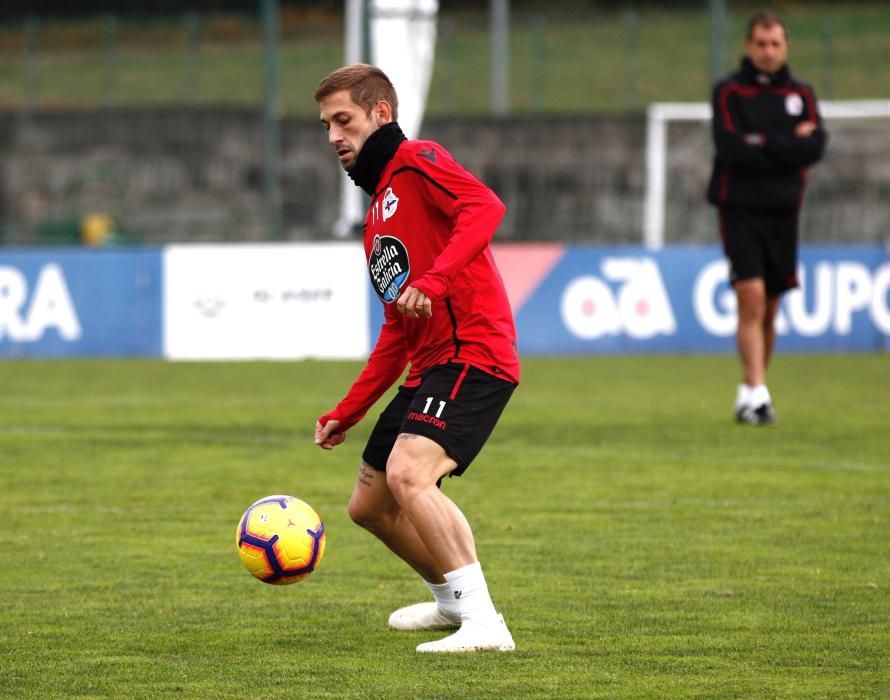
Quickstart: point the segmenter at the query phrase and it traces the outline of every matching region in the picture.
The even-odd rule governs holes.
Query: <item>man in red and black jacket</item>
[[[326,450],[337,446],[408,366],[406,379],[379,418],[367,442],[348,510],[352,519],[380,539],[419,574],[429,587],[435,601],[403,607],[390,615],[389,626],[402,630],[456,629],[453,635],[417,646],[419,652],[513,651],[512,635],[491,601],[469,524],[459,508],[438,488],[445,476],[461,476],[484,445],[520,379],[515,328],[506,292],[489,247],[506,207],[490,189],[460,165],[438,142],[407,140],[397,123],[398,96],[386,75],[376,67],[356,63],[333,72],[321,82],[315,94],[330,143],[351,179],[371,197],[362,231],[371,284],[384,306],[384,324],[366,366],[337,406],[317,420],[314,442]]]
[[[827,138],[812,87],[793,78],[786,63],[788,47],[787,26],[777,14],[760,11],[749,20],[744,56],[740,70],[714,86],[712,128],[715,147],[714,166],[708,190],[708,200],[719,208],[720,229],[724,250],[730,264],[730,278],[738,303],[737,343],[743,371],[743,381],[738,388],[735,411],[737,421],[760,426],[775,422],[776,416],[766,384],[767,367],[775,344],[775,319],[782,293],[797,286],[798,217],[805,186],[808,167],[821,159]]]

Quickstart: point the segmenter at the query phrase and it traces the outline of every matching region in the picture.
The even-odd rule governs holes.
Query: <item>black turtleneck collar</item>
[[[746,56],[743,59],[741,65],[741,72],[747,81],[752,85],[765,86],[776,86],[787,85],[790,81],[790,72],[786,63],[779,70],[774,73],[766,73],[756,68],[750,58]]]
[[[399,146],[406,138],[397,122],[391,122],[382,126],[369,136],[358,155],[354,165],[348,172],[348,176],[369,195],[373,195],[382,172],[388,163],[394,156]]]

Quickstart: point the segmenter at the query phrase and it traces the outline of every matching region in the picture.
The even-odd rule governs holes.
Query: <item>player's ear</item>
[[[377,126],[381,126],[393,121],[393,112],[391,104],[385,100],[380,100],[375,105],[372,111]]]

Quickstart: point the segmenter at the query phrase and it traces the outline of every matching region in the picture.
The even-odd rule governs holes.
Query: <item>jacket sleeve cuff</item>
[[[330,420],[342,420],[335,410],[318,417],[318,421],[323,428]]]
[[[446,296],[449,286],[445,280],[437,275],[425,275],[416,281],[411,285],[427,296],[430,300],[438,300]]]
[[[335,420],[339,421],[338,432],[346,432],[356,425],[364,416],[367,411],[362,411],[350,413],[343,413],[339,407],[321,416],[318,420],[321,425],[325,426],[329,420]]]

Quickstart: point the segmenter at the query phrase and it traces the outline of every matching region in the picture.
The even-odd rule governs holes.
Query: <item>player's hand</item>
[[[317,420],[315,431],[315,444],[323,449],[330,450],[344,442],[347,436],[347,431],[337,431],[340,421],[334,419],[330,419],[323,425]]]
[[[804,138],[809,137],[817,127],[816,123],[812,121],[803,121],[796,125],[794,132],[796,136]]]
[[[432,302],[425,294],[412,286],[408,286],[397,301],[397,307],[400,313],[407,315],[410,318],[430,318],[432,314]]]

